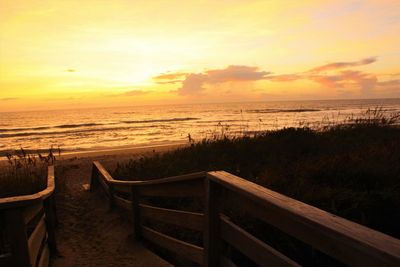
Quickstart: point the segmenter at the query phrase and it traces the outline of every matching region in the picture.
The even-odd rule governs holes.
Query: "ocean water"
[[[374,99],[370,100],[340,100],[240,103],[150,106],[48,111],[20,112],[0,113],[0,155],[20,147],[33,151],[40,151],[45,150],[52,146],[59,147],[65,152],[106,149],[110,148],[176,142],[188,143],[188,134],[196,141],[222,134],[237,135],[259,131],[307,125],[312,127],[318,125],[338,122],[350,116],[358,116],[369,109],[382,108],[383,112],[388,113],[400,112],[400,99]]]

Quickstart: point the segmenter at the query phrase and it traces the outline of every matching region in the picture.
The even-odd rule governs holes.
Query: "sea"
[[[65,153],[102,150],[115,148],[195,142],[205,139],[217,138],[225,135],[232,136],[238,136],[287,127],[318,127],[338,123],[348,119],[363,116],[366,112],[378,109],[383,113],[392,114],[400,112],[400,99],[369,99],[365,100],[330,100],[308,101],[259,102],[210,104],[196,104],[153,106],[145,106],[60,110],[42,111],[7,112],[0,113],[0,157],[8,152],[22,148],[32,153],[49,151],[50,146]]]

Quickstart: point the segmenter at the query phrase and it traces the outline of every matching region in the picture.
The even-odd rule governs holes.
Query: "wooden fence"
[[[221,249],[223,245],[233,247],[259,266],[299,266],[299,264],[251,234],[235,223],[224,212],[223,206],[228,202],[231,206],[243,209],[257,219],[269,224],[341,262],[353,266],[400,266],[400,240],[389,236],[288,197],[223,171],[194,173],[186,175],[146,181],[126,181],[114,180],[99,162],[94,162],[91,183],[91,189],[99,185],[106,193],[111,208],[119,207],[133,213],[134,231],[136,238],[147,240],[167,250],[202,266],[236,266],[225,250]],[[164,208],[147,204],[143,200],[149,197],[178,198],[186,197],[199,198],[203,201],[205,209],[201,212],[191,212]],[[175,238],[154,229],[144,222],[153,220],[200,232],[203,236],[203,246],[195,245]]]
[[[54,174],[54,166],[48,166],[48,173],[47,188],[42,191],[35,194],[4,198],[0,198],[0,266],[15,266],[21,267],[36,266],[40,267],[49,266],[49,259],[50,253],[54,253],[57,251],[54,231],[57,221],[55,209],[54,192],[55,187]]]

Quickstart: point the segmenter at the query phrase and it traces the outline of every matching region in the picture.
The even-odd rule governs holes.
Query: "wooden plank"
[[[200,180],[205,178],[206,174],[205,172],[194,172],[196,173],[192,173],[183,175],[169,177],[165,178],[157,179],[142,181],[141,180],[140,185],[151,185],[166,184],[174,182],[180,182],[194,180]]]
[[[95,164],[95,162],[93,162],[92,166],[92,170],[90,180],[90,191],[93,192],[95,188],[97,188],[99,183],[98,178],[99,180],[99,173],[97,168]]]
[[[52,253],[57,253],[57,249],[56,238],[55,230],[57,221],[55,207],[55,196],[53,195],[45,200],[44,199],[43,205],[45,212],[46,232],[47,230],[48,238],[47,243]]]
[[[202,180],[191,180],[187,181],[169,183],[157,184],[145,186],[140,186],[140,191],[142,196],[163,197],[202,197],[204,194],[203,188],[203,184]]]
[[[276,250],[250,234],[238,226],[233,223],[225,216],[221,216],[221,237],[228,243],[237,249],[257,264],[264,267],[271,266],[291,266],[296,267],[301,266],[295,262]]]
[[[30,257],[29,253],[27,236],[26,231],[26,226],[20,209],[11,209],[4,212],[5,220],[5,226],[6,230],[7,238],[10,241],[12,258],[11,261],[13,263],[8,266],[13,266],[26,267],[30,266]]]
[[[97,169],[100,175],[101,176],[108,182],[112,181],[113,180],[114,180],[110,174],[108,172],[100,163],[101,162],[95,161],[94,160],[93,164]]]
[[[40,203],[35,203],[24,208],[23,211],[23,215],[25,224],[27,224],[37,215],[43,210],[43,206],[42,203],[38,202]]]
[[[219,214],[221,202],[220,200],[221,190],[221,186],[218,184],[208,179],[204,180],[205,193],[206,191],[205,204],[205,216],[204,233],[203,237],[204,241],[204,266],[209,267],[219,266],[219,261],[221,245],[220,232],[219,233],[220,223],[220,219]]]
[[[126,210],[132,210],[132,201],[127,200],[118,196],[114,195],[114,201],[116,205]]]
[[[129,193],[130,195],[131,191],[131,185],[117,184],[113,184],[114,188],[114,191],[118,192]]]
[[[48,267],[49,265],[49,259],[50,255],[49,253],[49,249],[46,243],[45,246],[43,250],[39,260],[38,267]]]
[[[28,244],[30,257],[30,261],[32,266],[35,266],[37,259],[39,250],[42,244],[42,242],[46,235],[46,231],[45,222],[44,216],[43,216],[32,233],[28,240]]]
[[[106,193],[107,197],[110,197],[109,187],[103,178],[99,176],[98,180],[99,182],[99,183],[103,189],[104,192]]]
[[[52,195],[54,191],[55,187],[55,173],[54,166],[48,166],[47,183],[47,188],[42,191],[41,190],[38,194],[41,196],[42,200],[43,200]]]
[[[321,251],[347,264],[355,266],[400,266],[400,240],[321,210],[268,189],[222,171],[212,172],[207,174],[207,178],[220,184],[231,191],[236,197],[243,196],[241,200],[236,203],[240,205],[260,219],[309,244]],[[247,198],[247,204],[242,200]]]
[[[206,174],[206,172],[196,172],[194,173],[186,174],[184,175],[174,176],[163,178],[157,179],[153,179],[142,181],[135,180],[135,181],[112,180],[111,183],[115,184],[126,185],[140,186],[141,185],[152,185],[165,184],[175,182],[180,182],[192,180],[201,180],[205,178]]]
[[[13,263],[11,253],[10,253],[6,255],[0,255],[0,266],[4,266],[4,267],[8,266],[12,266]]]
[[[156,244],[167,249],[168,250],[173,252],[179,255],[201,265],[203,264],[203,248],[184,242],[166,235],[144,226],[142,228],[143,237]]]
[[[139,187],[133,187],[131,188],[132,192],[131,191],[132,199],[132,209],[133,213],[134,231],[135,239],[140,242],[142,235],[141,216],[139,204],[140,200],[140,194]]]
[[[237,267],[237,265],[230,260],[231,259],[224,257],[226,256],[221,255],[223,256],[220,256],[220,267]]]
[[[162,222],[171,224],[198,231],[203,231],[204,219],[203,221],[204,214],[191,212],[155,207],[143,204],[140,204],[141,212],[141,216],[153,220],[157,220]]]

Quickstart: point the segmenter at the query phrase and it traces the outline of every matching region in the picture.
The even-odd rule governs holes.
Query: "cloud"
[[[366,65],[376,62],[377,59],[374,57],[370,57],[358,61],[348,62],[336,62],[320,66],[314,68],[310,70],[309,71],[309,72],[314,73],[318,73],[320,72],[333,70],[351,67]]]
[[[286,74],[284,75],[276,75],[270,76],[269,75],[268,80],[280,82],[286,82],[295,81],[300,79],[304,79],[305,78],[301,75],[297,74]]]
[[[303,79],[304,80],[309,80],[319,84],[326,89],[345,89],[349,87],[355,87],[360,89],[362,93],[367,94],[377,86],[391,86],[400,85],[399,80],[391,80],[379,83],[377,75],[360,71],[352,70],[349,68],[371,64],[377,60],[374,56],[357,61],[347,62],[336,62],[316,67],[306,72],[289,74],[277,75],[272,75],[268,77],[268,80],[275,82],[290,82]],[[325,73],[329,70],[329,74]]]
[[[180,72],[176,72],[174,73],[164,73],[157,76],[153,77],[153,80],[158,84],[172,84],[181,82],[186,78],[184,77],[190,74],[188,73]]]
[[[265,79],[267,75],[271,73],[263,71],[258,71],[258,67],[245,66],[241,65],[231,65],[224,69],[210,70],[206,71],[207,81],[209,83],[219,83],[233,81],[255,81]]]
[[[130,90],[132,91],[128,91],[121,94],[123,96],[135,96],[144,95],[149,93],[149,91],[137,90]]]
[[[12,101],[20,99],[15,97],[10,97],[8,98],[0,98],[0,101]]]
[[[223,69],[215,69],[207,70],[201,73],[189,73],[179,72],[162,74],[153,78],[160,84],[170,84],[181,83],[181,87],[169,92],[184,95],[197,95],[202,94],[205,90],[207,85],[216,85],[228,82],[247,82],[263,80],[274,82],[292,82],[300,80],[307,80],[318,84],[324,89],[330,89],[344,92],[350,89],[359,89],[363,94],[368,95],[375,87],[388,88],[395,90],[400,86],[400,79],[395,79],[383,81],[379,81],[377,75],[354,69],[356,67],[372,64],[378,60],[374,57],[368,57],[358,61],[336,62],[319,66],[303,72],[274,75],[270,72],[261,70],[257,67],[240,65],[231,65]]]
[[[196,74],[192,73],[192,74],[187,75],[185,79],[182,83],[182,87],[178,88],[177,92],[182,95],[196,94],[204,90],[203,85],[207,80],[207,75],[201,74]]]
[[[332,89],[343,88],[349,85],[355,85],[359,87],[365,93],[369,93],[370,90],[374,88],[378,81],[376,76],[373,74],[366,73],[359,71],[354,71],[348,70],[346,71],[342,71],[334,75],[320,75],[310,76],[309,79],[318,83],[326,88],[334,88]]]
[[[378,83],[379,86],[388,86],[386,87],[400,86],[400,80],[398,79],[394,80],[390,80],[381,82]]]
[[[196,94],[200,93],[205,89],[204,86],[206,84],[216,84],[228,82],[244,82],[255,81],[259,80],[266,79],[269,72],[259,70],[258,67],[238,65],[231,65],[224,69],[216,69],[208,70],[202,73],[184,73],[180,72],[174,73],[162,74],[153,78],[159,83],[163,84],[168,83],[175,83],[182,82],[182,86],[176,90],[180,95],[185,95]],[[178,80],[177,78],[183,78],[182,80]]]
[[[68,69],[64,71],[68,72],[72,73],[77,71],[74,69]]]

